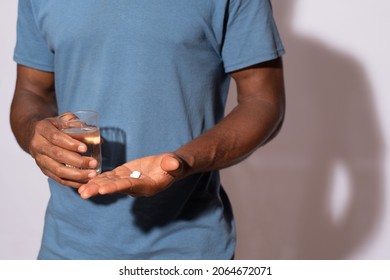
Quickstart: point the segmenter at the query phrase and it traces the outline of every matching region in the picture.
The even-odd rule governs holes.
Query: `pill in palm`
[[[131,178],[135,178],[136,179],[140,178],[141,174],[141,172],[139,171],[133,171],[130,175]]]

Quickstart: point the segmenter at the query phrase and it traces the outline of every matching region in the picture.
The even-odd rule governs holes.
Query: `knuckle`
[[[37,136],[35,132],[34,131],[30,141],[30,149],[31,151],[38,150],[42,146],[38,143],[40,142],[37,138]]]
[[[33,153],[33,151],[37,150],[38,147],[39,149],[39,145],[37,145],[37,144],[34,138],[33,138],[30,143],[30,150],[31,152],[29,153]]]
[[[36,122],[34,129],[34,133],[36,134],[47,135],[49,132],[50,131],[46,121],[45,120],[41,120],[41,121]]]
[[[73,179],[76,181],[82,181],[84,178],[83,174],[80,172],[75,172],[73,176]]]
[[[46,164],[43,158],[38,154],[38,155],[33,156],[34,159],[39,168],[43,171],[48,172],[46,171],[47,169]],[[46,172],[45,175],[47,175]]]
[[[54,129],[53,125],[48,121],[47,120],[38,121],[35,127],[35,134],[38,135],[38,134],[42,136],[52,143],[57,142],[59,142],[62,136],[59,130],[58,129]]]
[[[62,175],[63,167],[64,166],[55,166],[53,169],[53,173],[60,177],[62,177],[59,175]]]
[[[51,155],[56,159],[61,159],[63,156],[63,152],[55,147],[51,147],[50,152]]]
[[[71,143],[68,143],[64,137],[64,134],[59,131],[52,131],[48,137],[48,141],[52,144],[59,147],[63,147],[68,149]]]
[[[77,156],[76,158],[75,156],[75,162],[77,165],[77,166],[81,167],[88,168],[90,160],[90,158],[86,158],[81,156]]]
[[[55,144],[59,143],[59,142],[61,138],[61,136],[59,132],[54,132],[50,134],[50,138],[49,138],[51,142]]]
[[[50,173],[46,170],[47,169],[41,168],[42,173],[47,176],[50,177]]]

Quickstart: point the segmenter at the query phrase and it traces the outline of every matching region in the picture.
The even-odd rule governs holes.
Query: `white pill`
[[[131,178],[135,178],[136,179],[140,178],[141,174],[141,172],[139,171],[133,171],[130,175]]]

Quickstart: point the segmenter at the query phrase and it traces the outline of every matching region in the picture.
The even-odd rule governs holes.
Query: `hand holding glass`
[[[63,114],[58,117],[59,123],[59,129],[64,133],[79,141],[85,143],[87,147],[87,151],[80,155],[91,157],[97,160],[98,165],[95,169],[97,173],[101,173],[101,165],[102,160],[101,151],[101,141],[99,127],[98,125],[99,115],[97,112],[88,110],[84,110],[80,111],[72,112],[67,112]]]

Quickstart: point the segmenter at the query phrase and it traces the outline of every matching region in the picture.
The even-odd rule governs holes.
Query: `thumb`
[[[163,156],[163,157],[160,165],[162,169],[174,177],[179,177],[182,175],[183,171],[183,165],[181,159],[174,154],[167,154]]]

